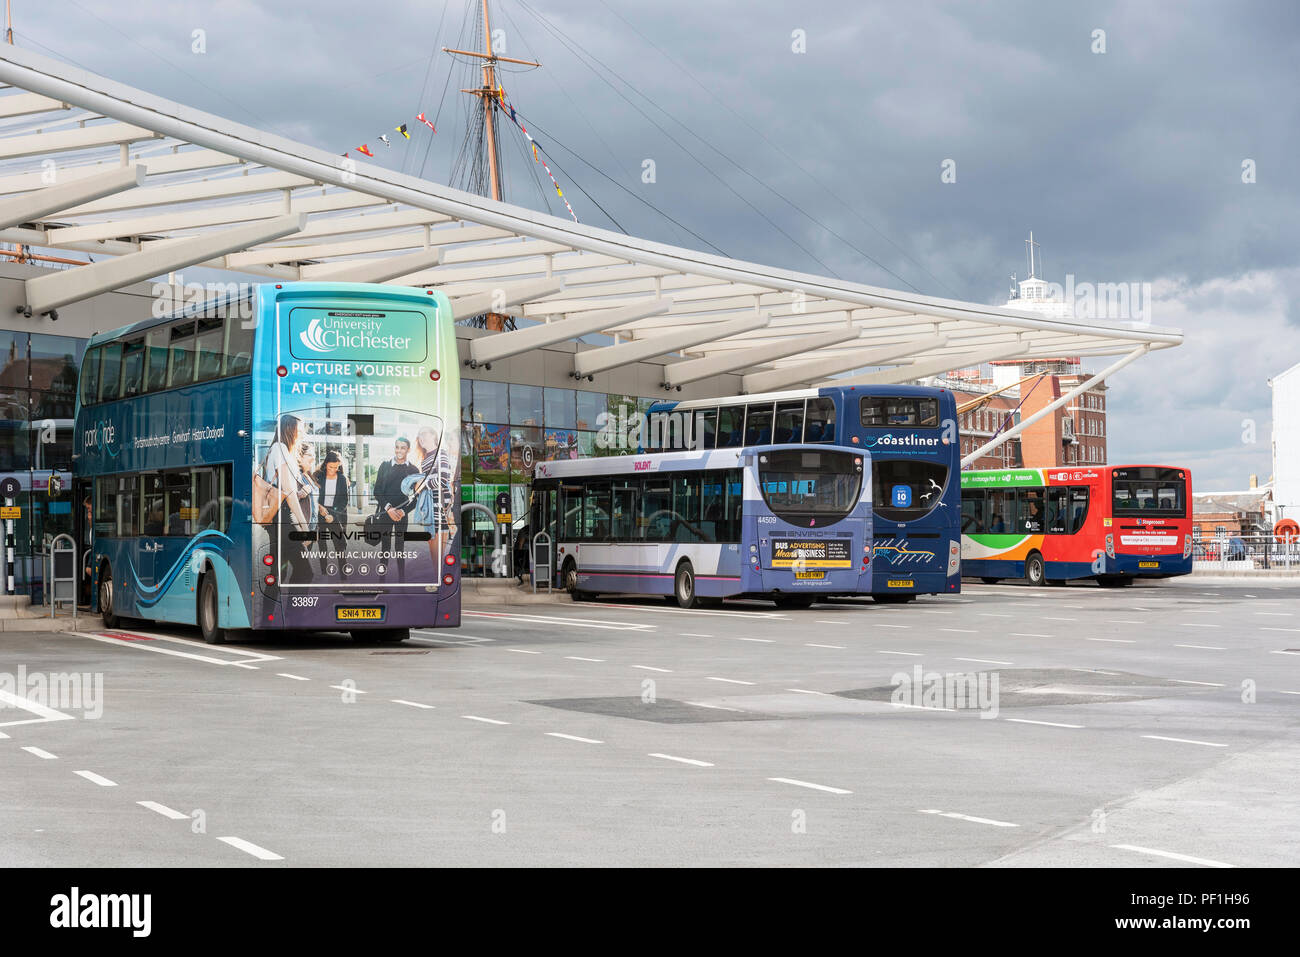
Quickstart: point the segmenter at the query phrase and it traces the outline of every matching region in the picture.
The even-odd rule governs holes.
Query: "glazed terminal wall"
[[[152,317],[158,298],[151,283],[139,283],[60,308],[57,322],[46,317],[24,318],[14,310],[25,301],[23,281],[52,273],[48,267],[0,261],[0,478],[13,475],[22,487],[15,500],[23,515],[15,524],[15,591],[39,599],[43,590],[41,551],[46,541],[61,532],[80,536],[78,513],[71,486],[72,424],[75,401],[75,372],[91,334],[105,332]],[[566,342],[493,363],[491,369],[465,367],[470,340],[490,332],[457,326],[464,434],[462,445],[462,489],[464,502],[479,501],[494,509],[499,494],[509,495],[516,527],[525,515],[530,461],[547,455],[593,454],[598,415],[624,406],[646,409],[650,402],[671,396],[682,399],[734,394],[740,389],[740,375],[714,376],[670,394],[660,388],[666,358],[641,362],[606,372],[579,384],[570,376],[574,351],[599,347]],[[461,558],[471,574],[485,565],[493,539],[490,524],[477,516],[471,525],[467,517]],[[210,281],[224,285],[235,277],[207,270],[189,270],[182,275],[186,283]],[[46,491],[51,470],[65,481],[63,491],[51,497]]]

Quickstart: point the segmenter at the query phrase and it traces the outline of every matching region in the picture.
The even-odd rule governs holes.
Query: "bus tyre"
[[[679,607],[686,609],[694,608],[699,605],[699,600],[696,590],[696,582],[693,568],[689,561],[684,561],[677,567],[674,583],[674,596]]]
[[[1025,565],[1025,580],[1027,584],[1034,586],[1042,586],[1045,582],[1045,566],[1041,554],[1034,552],[1027,557]]]
[[[218,592],[215,576],[207,572],[201,579],[198,592],[197,618],[203,640],[209,644],[223,644],[226,640],[225,631],[219,627]]]
[[[578,575],[575,562],[571,557],[563,564],[561,575],[561,585],[570,596],[573,601],[585,601],[589,596],[578,588]]]
[[[105,564],[100,574],[99,589],[99,607],[104,626],[108,628],[117,628],[121,626],[123,620],[114,611],[114,590],[110,566]]]

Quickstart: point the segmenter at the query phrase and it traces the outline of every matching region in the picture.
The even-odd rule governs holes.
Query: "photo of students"
[[[332,449],[325,453],[323,465],[312,475],[319,490],[319,499],[317,505],[318,526],[317,544],[322,550],[320,565],[323,572],[332,563],[338,566],[340,554],[347,546],[346,532],[347,512],[350,489],[347,477],[342,468],[342,459],[338,452]]]
[[[453,439],[449,441],[441,420],[435,419],[436,424],[423,425],[416,434],[415,446],[411,454],[416,463],[416,472],[402,481],[402,489],[406,496],[399,508],[430,532],[429,551],[435,567],[439,567],[456,530],[454,510],[454,486],[458,452]]]
[[[393,457],[380,465],[373,489],[376,506],[373,522],[380,534],[380,549],[392,553],[398,581],[403,581],[405,574],[405,560],[404,556],[405,536],[408,525],[409,495],[402,490],[403,481],[417,474],[418,470],[408,459],[411,448],[410,440],[404,436],[400,436],[395,440]]]

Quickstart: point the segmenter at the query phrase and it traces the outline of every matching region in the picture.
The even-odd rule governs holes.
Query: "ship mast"
[[[496,111],[501,105],[502,93],[496,78],[496,66],[500,61],[535,67],[541,66],[538,62],[495,55],[492,45],[488,0],[481,0],[482,8],[485,52],[469,51],[443,47],[444,52],[482,59],[482,86],[460,91],[480,98],[484,112],[484,128],[492,199],[499,201],[503,199],[501,187],[500,162],[497,140]]]

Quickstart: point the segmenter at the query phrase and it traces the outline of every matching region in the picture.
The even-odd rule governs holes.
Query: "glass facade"
[[[19,507],[19,517],[12,520],[15,591],[41,602],[45,559],[54,536],[64,533],[77,535],[79,529],[73,526],[76,511],[70,473],[77,375],[86,339],[15,331],[0,331],[0,480],[12,479],[18,491],[2,504]]]
[[[461,395],[463,427],[462,490],[464,503],[478,502],[499,516],[498,503],[509,502],[510,534],[503,542],[507,552],[502,572],[516,574],[513,559],[515,538],[524,532],[527,521],[529,487],[536,461],[588,457],[605,454],[624,454],[628,449],[602,449],[596,439],[604,423],[626,419],[631,430],[637,413],[644,414],[655,399],[619,394],[494,382],[461,378]],[[491,575],[495,523],[478,509],[465,513],[462,541],[462,573],[466,575]]]

